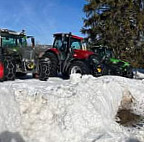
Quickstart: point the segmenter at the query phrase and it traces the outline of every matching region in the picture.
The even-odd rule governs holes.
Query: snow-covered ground
[[[134,69],[134,71],[133,71],[135,76],[133,76],[137,79],[144,79],[144,69]]]
[[[118,110],[125,102],[122,102],[123,98],[131,96],[133,101],[132,105],[130,106],[133,111],[137,114],[144,116],[144,80],[127,79],[127,78],[112,76],[105,76],[97,78],[90,76],[86,75],[82,77],[78,74],[70,76],[72,77],[68,80],[63,80],[59,78],[51,78],[46,82],[42,82],[38,80],[32,79],[11,81],[7,82],[0,83],[0,142],[144,142],[144,126],[137,128],[127,128],[120,125],[116,122],[115,117]]]

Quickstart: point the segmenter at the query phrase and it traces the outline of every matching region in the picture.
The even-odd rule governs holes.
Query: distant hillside
[[[48,49],[52,48],[52,45],[38,45],[38,43],[35,47],[36,49],[36,54],[39,54],[40,52],[44,52]]]
[[[52,48],[52,45],[36,45],[36,48],[42,48],[47,49]]]

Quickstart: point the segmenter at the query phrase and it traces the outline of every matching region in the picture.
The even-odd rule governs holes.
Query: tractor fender
[[[0,80],[3,79],[4,75],[4,66],[2,62],[0,60]]]
[[[89,61],[88,63],[88,59],[73,59],[75,58],[72,59],[68,62],[67,63],[63,71],[63,72],[67,72],[70,66],[73,62],[79,61],[84,62],[88,65]]]
[[[45,51],[45,53],[46,53],[50,52],[56,54],[54,55],[59,55],[59,51],[55,48],[51,48]]]
[[[59,51],[55,48],[50,48],[52,49],[48,49],[47,52],[46,50],[43,56],[46,56],[47,53],[53,53],[56,57],[58,60],[59,62],[60,58],[59,55]]]

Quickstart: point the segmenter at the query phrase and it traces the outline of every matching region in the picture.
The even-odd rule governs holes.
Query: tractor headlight
[[[98,67],[97,70],[98,73],[101,73],[102,72],[102,68],[100,67]]]
[[[30,61],[26,63],[26,66],[28,70],[33,70],[35,67],[35,63],[31,61]]]

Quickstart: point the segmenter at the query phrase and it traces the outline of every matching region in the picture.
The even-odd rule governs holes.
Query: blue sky
[[[26,30],[27,34],[34,35],[36,39],[37,42],[43,44],[52,44],[53,40],[53,36],[52,35],[57,32],[71,32],[79,36],[84,36],[80,34],[80,30],[83,25],[83,23],[82,19],[84,16],[84,14],[82,10],[84,5],[86,1],[84,0],[6,0],[2,0],[0,6],[0,28],[7,28],[13,30],[20,31],[24,28]]]

